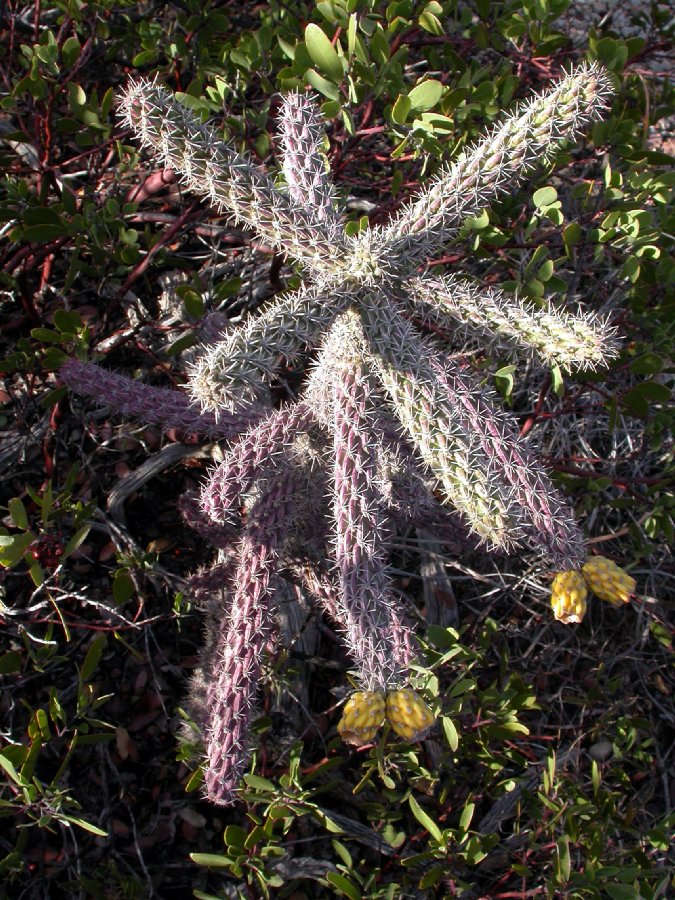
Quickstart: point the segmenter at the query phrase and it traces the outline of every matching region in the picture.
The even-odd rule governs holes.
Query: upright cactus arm
[[[486,288],[452,276],[434,276],[424,273],[408,281],[408,303],[414,315],[425,324],[434,324],[450,331],[455,330],[458,323],[464,326],[467,333],[491,343],[505,342],[536,351],[548,364],[557,365],[568,371],[575,369],[592,369],[611,360],[617,353],[616,329],[600,317],[591,313],[574,314],[551,306],[541,310],[530,302],[507,294],[499,289]]]
[[[462,221],[477,214],[492,201],[525,177],[539,165],[547,163],[563,143],[573,138],[590,123],[600,118],[613,91],[612,81],[604,69],[595,64],[580,66],[552,88],[522,105],[489,133],[482,141],[462,152],[458,159],[429,181],[420,194],[404,206],[384,232],[386,238],[399,248],[418,258],[428,257],[436,248],[455,236]]]
[[[394,302],[382,295],[361,312],[374,366],[390,398],[394,411],[414,443],[422,459],[437,479],[444,493],[480,538],[493,546],[505,548],[514,544],[521,535],[519,527],[520,518],[511,489],[505,488],[495,472],[493,460],[485,458],[469,417],[439,376],[440,364],[432,365],[436,353],[402,316]]]
[[[322,149],[325,137],[325,130],[315,102],[308,94],[290,92],[283,97],[279,120],[279,133],[283,154],[283,170],[289,194],[294,203],[304,208],[308,215],[317,222],[325,223],[336,228],[341,226],[341,217],[338,211],[334,188],[328,174],[326,157]]]
[[[273,633],[274,624],[272,612],[273,592],[271,581],[286,537],[289,519],[293,513],[295,491],[301,489],[301,479],[296,483],[291,478],[284,480],[277,479],[252,508],[249,517],[249,525],[240,544],[231,583],[232,597],[228,615],[224,617],[211,655],[212,669],[206,701],[205,730],[207,757],[205,788],[208,800],[224,807],[236,801],[238,788],[250,755],[249,738],[250,723],[260,676],[262,654]]]
[[[188,433],[196,433],[211,438],[232,438],[244,432],[262,416],[261,412],[251,408],[243,409],[234,407],[232,412],[225,411],[217,416],[211,411],[203,411],[191,401],[188,395],[179,391],[154,387],[107,370],[93,363],[85,363],[75,359],[70,359],[64,363],[59,371],[59,376],[64,383],[77,393],[93,400],[101,407],[108,408],[147,424],[156,424],[166,429],[175,428]]]
[[[215,411],[218,416],[240,404],[256,404],[267,399],[267,387],[271,381],[281,358],[289,362],[296,360],[302,351],[317,345],[335,318],[355,301],[354,295],[346,289],[336,289],[329,293],[313,287],[284,295],[269,304],[260,314],[247,320],[244,325],[221,340],[208,346],[192,367],[189,373],[192,396],[203,408]]]
[[[201,123],[188,109],[175,101],[171,93],[154,82],[143,80],[130,81],[121,98],[120,110],[124,123],[133,130],[143,145],[152,149],[165,165],[173,169],[182,176],[188,189],[208,199],[214,208],[231,212],[236,220],[249,226],[273,246],[303,264],[318,277],[322,276],[330,259],[340,260],[340,248],[334,231],[324,227],[277,189],[271,179],[246,156],[239,153],[221,141],[210,127]]]
[[[356,357],[344,363],[335,382],[334,429],[334,481],[335,551],[341,585],[335,612],[344,629],[350,652],[357,664],[361,686],[369,691],[393,689],[405,680],[406,671],[411,659],[411,636],[396,608],[388,568],[391,528],[377,482],[376,442],[369,426],[372,413],[369,397],[372,381],[361,359]]]

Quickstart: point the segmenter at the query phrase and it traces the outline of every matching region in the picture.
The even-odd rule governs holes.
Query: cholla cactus
[[[295,94],[284,98],[281,119],[284,185],[228,146],[156,82],[131,81],[121,100],[122,119],[159,161],[180,175],[186,187],[261,236],[266,244],[302,266],[308,283],[268,304],[260,314],[205,346],[188,373],[192,403],[179,402],[173,414],[189,429],[232,439],[222,464],[211,473],[201,495],[201,514],[188,504],[191,520],[221,548],[234,525],[244,529],[231,580],[232,603],[208,652],[209,690],[204,716],[208,747],[207,792],[214,803],[232,803],[248,755],[247,730],[261,658],[272,629],[275,577],[301,577],[344,633],[361,690],[347,704],[338,731],[357,744],[372,739],[385,718],[404,739],[419,740],[433,724],[433,713],[407,685],[417,643],[393,594],[388,573],[389,548],[400,521],[476,537],[476,541],[501,550],[527,546],[540,550],[553,568],[578,572],[585,560],[584,541],[568,507],[504,413],[468,370],[448,360],[439,342],[412,324],[411,319],[538,353],[544,360],[567,369],[598,367],[615,354],[614,329],[593,314],[536,308],[497,290],[486,290],[467,280],[422,272],[419,265],[438,247],[457,235],[460,224],[515,185],[602,114],[612,90],[609,77],[599,66],[583,65],[522,106],[433,178],[387,225],[346,234],[322,150],[324,131],[311,98]],[[319,352],[299,402],[274,410],[268,389],[282,358],[291,363],[312,348]],[[141,385],[128,390],[98,370],[97,397],[147,418],[151,397]],[[93,368],[70,363],[62,370],[64,381],[85,394]],[[320,567],[325,558],[334,559],[334,573]],[[433,495],[437,488],[446,500],[446,508]]]

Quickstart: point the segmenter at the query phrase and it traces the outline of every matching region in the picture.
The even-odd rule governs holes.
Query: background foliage
[[[0,397],[2,696],[0,896],[40,898],[253,897],[666,897],[672,882],[673,773],[672,630],[673,561],[672,356],[672,22],[665,4],[572,9],[566,0],[443,2],[332,0],[314,3],[82,3],[71,0],[43,6],[17,2],[2,7],[0,109],[0,321],[4,383]],[[595,606],[576,630],[553,623],[547,608],[547,575],[534,560],[454,556],[413,533],[397,559],[398,586],[427,617],[427,663],[418,685],[443,705],[439,731],[419,746],[386,740],[355,754],[335,734],[348,663],[312,609],[288,607],[289,649],[270,673],[257,727],[260,743],[244,804],[226,813],[199,802],[199,773],[188,727],[178,744],[183,686],[200,642],[200,615],[181,594],[184,576],[204,561],[205,550],[180,522],[175,499],[198,482],[216,450],[115,420],[68,397],[52,374],[67,354],[91,358],[160,385],[175,385],[205,312],[219,308],[235,320],[301,276],[181,191],[134,147],[115,120],[115,95],[130,73],[154,73],[237,142],[271,165],[278,90],[312,86],[330,126],[329,162],[357,231],[361,217],[382,222],[439,162],[468,144],[507,106],[581,58],[600,59],[615,75],[617,94],[612,113],[581,143],[465,228],[460,240],[430,265],[462,267],[489,283],[612,313],[626,340],[612,371],[567,377],[469,351],[514,411],[575,503],[590,539],[637,577],[641,596],[626,610]],[[296,391],[304,373],[298,369],[277,385],[280,397]]]

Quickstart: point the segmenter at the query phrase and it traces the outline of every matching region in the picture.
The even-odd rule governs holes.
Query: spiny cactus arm
[[[513,496],[521,511],[521,521],[526,542],[545,553],[556,566],[580,565],[585,558],[584,540],[571,511],[546,474],[542,466],[523,444],[516,429],[508,417],[491,402],[491,397],[466,374],[432,361],[432,366],[461,418],[466,421],[466,427],[478,437],[481,451],[495,477],[513,490]]]
[[[275,248],[320,274],[324,272],[331,260],[340,260],[338,232],[317,222],[276,188],[271,179],[247,157],[220,141],[213,129],[201,123],[187,108],[176,102],[172,94],[157,83],[146,80],[130,80],[120,99],[120,113],[125,125],[133,130],[143,146],[152,149],[164,164],[181,175],[188,189],[207,198],[214,208],[231,212],[236,221],[248,225]]]
[[[617,354],[617,330],[605,320],[591,313],[575,314],[549,306],[541,310],[529,301],[508,294],[498,289],[483,287],[462,279],[424,274],[413,278],[408,283],[408,302],[414,315],[425,324],[433,324],[452,331],[459,321],[468,332],[492,344],[499,344],[500,340],[534,350],[547,362],[569,371],[573,369],[592,369],[605,364]]]
[[[214,523],[228,523],[243,494],[251,485],[261,467],[270,468],[276,458],[289,457],[292,441],[298,432],[311,428],[314,423],[314,415],[305,403],[296,403],[270,413],[265,419],[245,433],[228,451],[222,463],[212,471],[201,492],[201,508],[207,519]]]
[[[261,668],[261,660],[264,649],[273,632],[272,599],[272,574],[285,540],[288,522],[293,512],[295,491],[301,488],[301,480],[275,480],[261,496],[250,512],[248,528],[238,549],[236,565],[231,583],[232,597],[229,615],[223,620],[212,658],[213,665],[207,698],[205,731],[208,761],[205,776],[205,789],[208,800],[218,805],[227,806],[236,801],[241,780],[249,758],[249,729]]]
[[[63,383],[79,394],[94,399],[99,406],[111,409],[140,422],[160,425],[163,429],[176,428],[184,432],[204,435],[210,438],[230,438],[242,433],[261,417],[262,413],[251,408],[241,408],[223,412],[217,417],[211,411],[203,411],[191,401],[187,394],[169,389],[154,387],[107,370],[93,363],[86,363],[71,358],[60,367],[59,376]]]
[[[279,119],[279,132],[283,153],[283,171],[290,197],[298,205],[305,208],[307,214],[319,222],[326,222],[337,225],[340,221],[334,190],[328,174],[325,154],[321,151],[326,133],[315,101],[306,94],[291,92],[283,96]]]
[[[192,529],[214,547],[224,551],[230,551],[237,544],[238,536],[237,529],[227,524],[222,523],[216,524],[207,517],[200,502],[200,498],[196,493],[187,491],[178,499],[178,508],[186,525]]]
[[[482,540],[496,547],[506,548],[517,542],[522,535],[519,526],[520,518],[511,490],[507,490],[481,449],[479,437],[472,429],[469,419],[442,382],[431,363],[435,356],[432,346],[421,337],[403,317],[393,301],[379,294],[361,310],[373,364],[389,396],[393,410],[415,446],[423,461],[437,479],[446,496]]]
[[[563,143],[574,138],[589,124],[600,119],[614,90],[610,77],[602,67],[595,63],[590,65],[582,64],[547,91],[523,104],[500,125],[492,129],[483,140],[462,152],[458,159],[432,179],[418,196],[404,206],[385,231],[385,237],[399,248],[420,257],[426,257],[440,245],[455,236],[461,221],[477,214],[492,201],[539,166],[549,162]]]
[[[190,385],[194,399],[206,409],[216,410],[218,416],[239,403],[256,403],[266,400],[267,386],[273,377],[281,356],[289,362],[296,360],[304,349],[310,349],[318,343],[336,316],[354,303],[354,295],[348,290],[339,288],[328,294],[318,288],[312,287],[285,295],[269,304],[259,315],[252,317],[243,325],[223,340],[208,346],[203,354],[193,365],[189,373]]]
[[[338,600],[337,617],[344,630],[350,653],[356,662],[361,686],[369,691],[392,689],[405,681],[407,668],[410,663],[411,637],[395,607],[388,567],[388,553],[392,534],[376,478],[377,470],[375,444],[369,421],[372,410],[369,400],[372,380],[359,360],[353,360],[342,368],[335,385],[335,411],[334,442],[335,458],[334,481],[335,550],[342,590]]]

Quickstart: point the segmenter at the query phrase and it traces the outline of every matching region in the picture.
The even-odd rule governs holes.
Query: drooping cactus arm
[[[365,367],[360,347],[354,357],[345,359],[335,383],[334,426],[334,474],[333,501],[335,524],[335,551],[341,585],[334,613],[344,630],[350,653],[356,662],[361,686],[367,690],[390,690],[405,682],[407,669],[412,660],[414,640],[396,607],[388,567],[388,558],[392,534],[383,499],[377,482],[377,440],[372,430],[373,410],[371,396],[374,381]]]
[[[267,470],[274,465],[275,458],[282,460],[290,455],[292,442],[296,435],[311,428],[314,423],[314,415],[305,403],[298,403],[270,413],[260,423],[249,430],[230,448],[221,464],[212,471],[201,492],[201,507],[210,522],[228,523],[243,493],[248,489],[263,467]]]
[[[554,565],[560,567],[573,567],[585,560],[584,541],[571,510],[552,483],[541,465],[523,444],[513,422],[491,402],[493,398],[467,375],[448,366],[443,367],[433,359],[431,365],[440,382],[445,388],[458,416],[479,441],[480,450],[490,466],[494,478],[501,481],[513,490],[513,497],[520,509],[525,541],[545,554]]]
[[[467,333],[493,344],[503,342],[534,350],[549,364],[557,365],[566,370],[595,368],[610,361],[617,353],[616,329],[600,317],[586,312],[575,314],[549,306],[545,309],[540,309],[530,302],[508,294],[500,290],[477,285],[467,280],[448,276],[436,276],[425,273],[414,277],[406,283],[408,304],[414,316],[425,324],[433,324],[452,332],[460,322]]]
[[[233,412],[224,411],[217,417],[211,411],[203,411],[191,401],[187,394],[168,389],[154,387],[107,370],[93,363],[85,363],[75,359],[70,359],[64,363],[59,371],[59,376],[64,383],[78,394],[91,398],[101,407],[109,408],[146,424],[156,424],[166,428],[175,428],[188,433],[196,433],[212,438],[231,438],[246,431],[253,423],[260,419],[262,412],[251,408],[246,409],[233,407]]]
[[[209,345],[189,372],[192,395],[205,409],[215,410],[219,416],[239,403],[257,403],[266,400],[267,389],[281,358],[291,362],[297,359],[303,350],[315,346],[336,317],[354,302],[355,297],[346,290],[337,289],[328,294],[315,287],[284,295],[270,304],[257,316],[250,318],[239,328],[220,341]]]
[[[247,157],[220,141],[213,129],[203,124],[185,107],[175,101],[171,93],[156,83],[145,80],[131,80],[120,98],[120,110],[124,123],[134,131],[144,147],[150,147],[166,166],[173,169],[182,176],[188,189],[208,199],[214,208],[230,212],[238,222],[242,222],[254,229],[263,239],[320,275],[324,272],[327,259],[340,259],[340,248],[334,231],[322,226],[275,187],[271,179]]]
[[[494,460],[485,457],[469,418],[440,378],[438,370],[433,367],[434,350],[401,315],[395,303],[383,295],[373,298],[368,308],[361,311],[373,364],[389,396],[395,413],[416,447],[422,459],[437,479],[444,493],[480,538],[496,547],[505,548],[514,544],[522,536],[518,526],[520,517],[514,501],[513,490],[503,482],[494,468]]]
[[[564,142],[573,138],[590,123],[599,119],[607,107],[607,102],[613,91],[612,82],[604,69],[595,63],[581,65],[552,88],[522,105],[476,145],[462,152],[459,158],[429,181],[420,194],[404,206],[385,231],[385,235],[399,250],[406,250],[418,258],[428,257],[438,246],[455,236],[462,221],[477,214],[492,201],[540,165],[548,162]]]
[[[205,736],[208,762],[205,777],[205,788],[208,799],[215,804],[226,806],[236,801],[238,788],[250,755],[249,730],[261,668],[261,660],[264,649],[273,632],[272,601],[273,587],[271,583],[280,550],[283,546],[294,505],[294,493],[302,488],[301,479],[275,479],[250,511],[248,527],[239,546],[231,584],[232,598],[229,615],[224,618],[211,656],[212,668],[206,704]]]
[[[327,171],[325,156],[321,149],[325,136],[325,130],[315,101],[309,95],[293,92],[284,95],[279,117],[279,132],[283,153],[283,170],[290,197],[298,205],[306,210],[309,218],[335,226],[339,226],[341,218],[337,208],[335,192]]]

